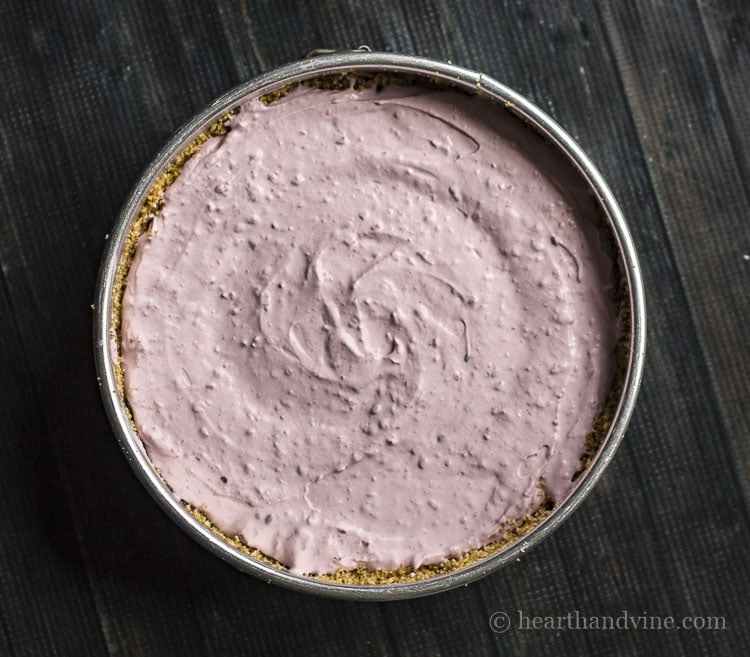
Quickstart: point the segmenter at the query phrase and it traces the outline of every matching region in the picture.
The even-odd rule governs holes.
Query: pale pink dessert
[[[229,122],[230,133],[207,141],[167,191],[163,210],[140,240],[123,297],[121,350],[128,402],[150,458],[178,497],[199,509],[228,536],[236,536],[299,573],[330,573],[342,568],[390,569],[438,562],[488,544],[506,521],[532,513],[545,496],[559,503],[572,487],[592,422],[613,382],[620,320],[610,294],[616,278],[605,237],[596,226],[596,205],[577,173],[548,145],[494,103],[458,92],[391,85],[381,91],[298,89],[268,105],[250,99]]]

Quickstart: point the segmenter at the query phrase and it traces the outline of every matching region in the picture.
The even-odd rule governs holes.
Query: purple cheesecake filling
[[[495,103],[457,92],[390,85],[383,90],[329,91],[301,87],[268,105],[248,100],[229,122],[229,134],[208,140],[167,190],[163,210],[139,241],[123,297],[121,350],[127,397],[139,435],[151,460],[179,498],[202,510],[227,536],[236,536],[299,573],[329,573],[341,568],[391,569],[439,562],[489,543],[505,522],[533,512],[545,496],[559,503],[571,489],[588,433],[614,379],[620,323],[610,292],[616,280],[607,237],[597,228],[597,206],[580,175],[555,150]]]

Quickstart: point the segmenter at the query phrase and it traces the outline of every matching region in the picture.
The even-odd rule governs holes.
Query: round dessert
[[[490,544],[531,514],[564,500],[581,468],[588,436],[615,379],[620,320],[612,292],[619,278],[596,202],[579,173],[551,146],[495,103],[460,91],[393,84],[383,86],[350,85],[336,91],[302,85],[272,97],[248,99],[225,123],[225,133],[207,139],[165,190],[162,208],[139,239],[122,298],[120,344],[127,402],[150,459],[178,498],[198,510],[227,537],[236,537],[296,573],[321,575],[357,568],[372,571],[437,564]]]

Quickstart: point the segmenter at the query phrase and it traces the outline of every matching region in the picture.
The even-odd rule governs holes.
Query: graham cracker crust
[[[227,121],[240,110],[234,109],[218,119],[180,151],[153,183],[128,233],[118,265],[113,288],[112,330],[118,348],[114,366],[117,389],[134,432],[138,433],[128,401],[120,352],[123,294],[139,238],[149,231],[153,220],[163,207],[165,191],[177,178],[186,164],[209,139],[225,135],[231,130]],[[493,555],[515,543],[543,522],[559,506],[544,494],[541,483],[537,509],[522,517],[508,520],[498,527],[497,538],[480,548],[469,551],[460,556],[447,558],[440,563],[423,565],[417,568],[405,565],[393,570],[339,569],[332,573],[305,575],[326,582],[354,585],[377,585],[400,584],[429,579],[457,571]],[[630,309],[627,283],[617,259],[612,259],[619,283],[612,292],[612,299],[619,311],[623,331],[616,349],[617,373],[608,395],[592,424],[592,430],[587,435],[579,469],[573,477],[574,482],[590,467],[608,433],[617,410],[624,384],[630,355]],[[456,88],[447,81],[420,76],[389,73],[356,72],[328,75],[288,85],[258,98],[261,103],[269,104],[286,95],[300,84],[323,89],[344,89],[352,86],[356,91],[374,86],[379,89],[388,84],[413,85],[431,88]],[[208,518],[207,509],[199,509],[181,500],[187,511],[202,524],[232,547],[256,560],[280,570],[288,570],[285,565],[249,545],[238,536],[228,536]],[[614,247],[615,241],[602,212],[601,222]]]

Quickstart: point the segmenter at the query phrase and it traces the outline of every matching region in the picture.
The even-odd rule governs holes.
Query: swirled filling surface
[[[178,497],[202,510],[226,535],[236,536],[299,573],[325,573],[357,566],[378,569],[438,562],[488,543],[506,521],[532,512],[544,496],[559,502],[571,489],[591,424],[614,378],[618,317],[610,295],[615,277],[605,238],[596,226],[596,205],[578,174],[558,153],[497,104],[459,92],[390,85],[383,89],[328,91],[301,87],[268,105],[249,99],[229,122],[229,134],[208,140],[167,190],[163,209],[140,239],[123,297],[121,353],[128,401],[149,457]]]

